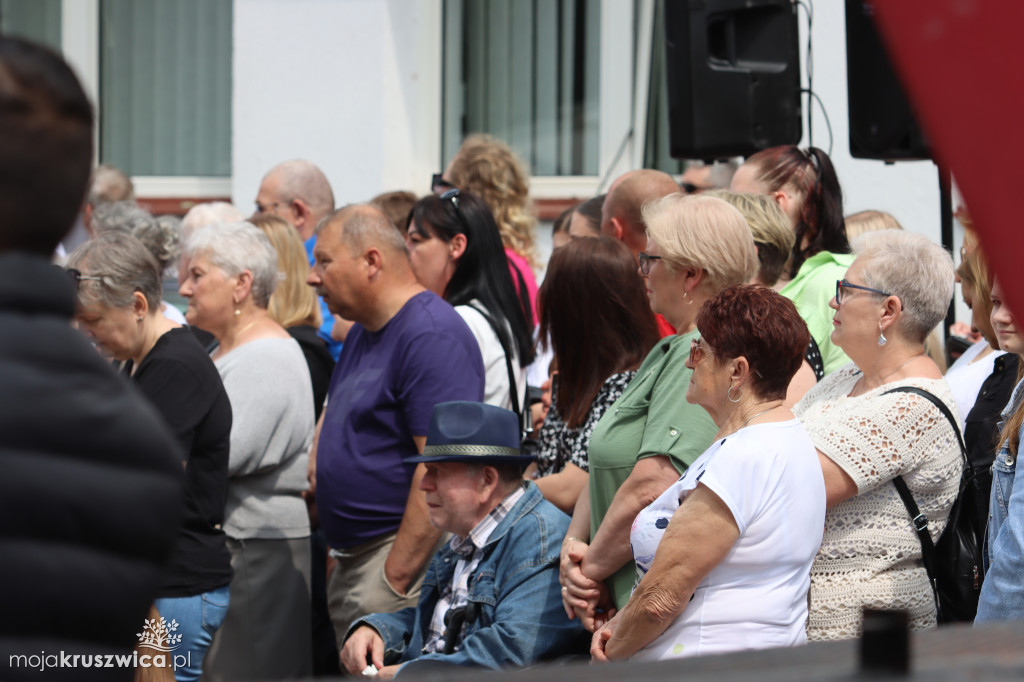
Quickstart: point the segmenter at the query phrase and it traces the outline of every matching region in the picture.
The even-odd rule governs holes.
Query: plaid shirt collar
[[[524,495],[526,491],[525,484],[506,497],[473,528],[465,539],[454,535],[449,542],[449,547],[458,557],[451,584],[444,586],[433,613],[423,653],[441,653],[448,637],[454,635],[457,641],[455,649],[457,651],[465,632],[466,624],[456,633],[448,633],[445,621],[446,614],[468,603],[469,581],[482,559],[482,550],[497,527]]]

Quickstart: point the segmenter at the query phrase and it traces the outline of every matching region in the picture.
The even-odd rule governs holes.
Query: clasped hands
[[[615,615],[615,607],[604,581],[591,579],[584,574],[582,566],[589,544],[575,537],[567,537],[562,546],[560,565],[561,596],[567,616],[571,619],[578,618],[586,630],[593,633],[610,620]]]

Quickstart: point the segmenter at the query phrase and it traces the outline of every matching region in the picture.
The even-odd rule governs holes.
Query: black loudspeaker
[[[799,143],[802,136],[797,10],[791,0],[666,0],[664,4],[666,37],[666,60],[671,156],[679,158],[710,159],[732,156],[745,156],[772,146]]]
[[[917,160],[931,158],[929,147],[894,69],[875,25],[871,3],[865,0],[846,0],[846,24],[849,124],[849,142],[851,155],[856,158],[886,160]]]

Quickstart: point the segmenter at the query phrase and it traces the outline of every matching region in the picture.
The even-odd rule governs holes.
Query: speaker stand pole
[[[939,177],[940,199],[941,232],[940,237],[942,247],[954,255],[953,215],[952,200],[952,176],[950,172],[941,166],[937,165]],[[951,298],[944,325],[944,339],[948,339],[951,327],[955,321],[955,306]]]

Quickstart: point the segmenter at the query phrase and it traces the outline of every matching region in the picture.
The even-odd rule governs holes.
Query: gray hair
[[[80,279],[77,295],[77,303],[81,306],[101,305],[107,308],[122,309],[133,306],[135,291],[144,295],[151,310],[160,310],[162,293],[161,282],[161,271],[156,260],[142,242],[130,235],[108,232],[82,244],[69,256],[67,268],[78,270],[84,277],[101,277],[99,281],[91,279]]]
[[[302,159],[295,159],[278,164],[266,175],[277,174],[279,180],[278,193],[282,201],[289,202],[299,198],[305,202],[317,216],[324,216],[334,209],[334,196],[328,180],[319,167],[309,161]]]
[[[176,217],[170,216],[155,217],[132,201],[113,202],[96,206],[92,220],[93,229],[97,235],[110,233],[131,235],[143,243],[157,261],[162,272],[175,262],[180,252],[181,236],[180,222]]]
[[[128,201],[134,200],[134,186],[128,175],[118,168],[109,164],[101,164],[93,171],[86,203],[96,208],[105,203]]]
[[[276,251],[266,234],[247,221],[227,224],[217,224],[201,228],[191,235],[186,244],[184,255],[188,260],[200,255],[207,256],[211,264],[221,269],[229,276],[237,276],[247,270],[252,274],[251,294],[255,306],[266,309],[278,282],[278,268]]]
[[[184,240],[187,240],[197,229],[210,225],[220,223],[234,223],[243,222],[247,217],[231,203],[222,202],[208,202],[196,204],[184,216],[181,226]]]
[[[953,296],[955,281],[953,259],[947,251],[921,234],[890,229],[865,233],[855,239],[852,248],[858,259],[865,261],[863,271],[866,285],[897,296],[901,300],[904,316],[904,331],[910,339],[921,343],[943,319]]]

